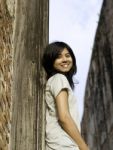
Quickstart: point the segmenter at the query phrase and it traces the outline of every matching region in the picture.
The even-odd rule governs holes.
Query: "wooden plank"
[[[44,120],[45,122],[44,115],[44,82],[45,82],[44,78],[44,74],[43,70],[41,66],[41,58],[43,51],[43,49],[48,42],[48,0],[29,0],[29,2],[26,0],[16,0],[16,5],[15,26],[14,33],[13,38],[14,36],[13,47],[14,51],[13,52],[13,72],[12,95],[13,104],[12,109],[12,114],[11,137],[11,150],[44,150]]]

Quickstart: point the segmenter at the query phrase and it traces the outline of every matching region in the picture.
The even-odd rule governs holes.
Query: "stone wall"
[[[5,0],[0,0],[0,150],[8,150],[9,140],[10,126],[10,122],[11,102],[11,91],[12,65],[12,46],[11,41],[12,33],[13,29],[12,29],[14,10],[14,5],[10,6],[10,11],[8,7],[7,8],[7,3],[10,2]],[[14,1],[15,0],[11,1],[14,2]]]
[[[85,138],[87,142],[90,146],[91,150],[112,150],[113,148],[113,96],[113,8],[113,1],[111,0],[104,0],[101,12],[100,19],[97,30],[95,40],[89,71],[86,88],[85,97],[85,106],[84,113],[82,121],[82,133]]]

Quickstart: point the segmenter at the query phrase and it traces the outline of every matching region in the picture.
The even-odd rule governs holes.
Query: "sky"
[[[76,84],[74,92],[77,98],[79,109],[80,119],[82,119],[83,112],[84,108],[84,98],[86,82],[89,68],[92,51],[94,42],[95,35],[97,27],[100,14],[100,12],[103,0],[50,0],[49,9],[49,41],[50,43],[54,41],[63,41],[70,45],[71,49],[72,48],[76,58],[77,64],[77,73],[74,77],[78,82],[78,84]]]

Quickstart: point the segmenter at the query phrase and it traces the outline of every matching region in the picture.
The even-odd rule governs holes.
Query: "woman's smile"
[[[67,68],[69,65],[70,64],[61,64],[62,67]]]

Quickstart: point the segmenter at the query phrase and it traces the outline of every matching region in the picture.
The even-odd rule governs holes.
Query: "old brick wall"
[[[0,0],[0,150],[8,150],[9,141],[10,127],[10,121],[11,103],[11,88],[12,64],[12,46],[11,41],[13,28],[12,28],[14,17],[14,0]]]
[[[87,82],[85,96],[85,106],[83,118],[82,123],[82,133],[85,138],[87,142],[90,146],[91,150],[112,150],[113,148],[113,96],[113,1],[111,0],[104,0],[103,3],[100,19],[96,34],[94,46],[93,51]]]

